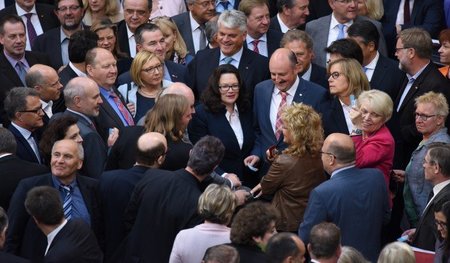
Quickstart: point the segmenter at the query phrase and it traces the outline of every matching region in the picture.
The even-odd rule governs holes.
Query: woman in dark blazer
[[[196,113],[189,125],[188,132],[190,140],[194,144],[201,138],[206,135],[211,135],[220,139],[226,148],[224,157],[216,172],[221,173],[225,172],[237,174],[245,186],[255,186],[259,180],[255,174],[245,166],[243,160],[249,155],[254,143],[255,137],[252,124],[252,113],[244,85],[237,69],[233,65],[225,64],[216,68],[209,80],[208,86],[201,96],[201,102],[196,108]]]

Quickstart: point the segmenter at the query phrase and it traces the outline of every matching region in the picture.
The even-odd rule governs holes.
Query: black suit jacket
[[[280,42],[283,35],[280,31],[269,29],[266,34],[267,40],[267,44],[268,58],[270,58],[274,51],[280,47]],[[248,47],[246,40],[243,45],[251,50],[253,50],[253,46]]]
[[[35,5],[37,14],[39,19],[39,21],[43,30],[43,32],[45,32],[60,25],[59,21],[56,16],[54,12],[54,8],[52,5],[37,3]],[[0,18],[6,15],[7,14],[13,14],[17,15],[17,10],[15,5],[13,4],[0,11]]]
[[[439,236],[436,229],[434,213],[435,206],[439,203],[442,204],[445,202],[450,200],[450,185],[447,185],[437,194],[422,214],[422,215],[416,228],[415,234],[413,238],[412,245],[424,249],[434,251],[435,247],[436,236]]]
[[[192,79],[192,87],[197,101],[207,86],[208,80],[215,68],[219,66],[220,52],[220,48],[215,48],[213,49],[206,49],[198,52],[195,57],[194,60],[189,63],[188,68],[189,74]],[[238,69],[242,80],[245,84],[245,88],[250,95],[251,101],[253,97],[253,90],[257,83],[270,78],[270,74],[268,64],[268,58],[258,54],[244,47],[243,50]]]
[[[39,230],[34,221],[25,210],[24,201],[29,190],[36,186],[49,186],[53,187],[53,183],[51,174],[45,174],[24,179],[19,183],[12,197],[8,212],[9,222],[6,244],[6,251],[32,260],[36,262],[42,262],[47,242],[46,236]],[[91,227],[96,235],[98,240],[101,242],[103,234],[103,228],[101,216],[101,210],[98,195],[98,181],[94,179],[82,176],[77,176],[77,182],[83,197],[86,206],[91,218]]]
[[[379,59],[376,66],[371,79],[370,84],[371,88],[380,90],[385,92],[391,97],[394,102],[400,89],[406,77],[405,73],[398,68],[398,62],[388,58],[380,54]]]
[[[336,97],[329,100],[328,104],[324,109],[322,117],[322,123],[324,128],[324,132],[325,136],[327,136],[332,133],[340,133],[349,134],[348,128],[346,122],[344,113],[340,102],[338,98]]]
[[[130,49],[128,39],[127,29],[125,20],[123,20],[118,23],[117,35],[118,34],[119,45],[120,51],[124,52],[125,53],[129,56],[130,56]]]
[[[175,22],[180,33],[182,37],[186,44],[188,50],[191,55],[195,56],[196,54],[193,39],[192,32],[189,15],[189,11],[182,13],[172,17],[173,21]]]
[[[20,180],[29,177],[42,174],[49,172],[49,168],[38,164],[26,161],[20,159],[14,155],[7,155],[9,156],[0,157],[0,169],[1,173],[0,178],[1,182],[0,187],[0,206],[4,208],[6,212],[8,209],[10,200]]]
[[[26,259],[21,258],[11,254],[9,254],[5,252],[0,251],[0,262],[15,263],[28,263],[32,262]]]
[[[431,91],[443,93],[449,102],[450,100],[450,88],[449,90],[450,81],[443,76],[432,62],[430,62],[419,76],[414,82],[409,92],[403,102],[399,111],[397,113],[397,109],[400,99],[405,88],[408,80],[405,79],[394,103],[394,107],[393,116],[388,125],[396,141],[396,148],[394,160],[394,167],[397,168],[404,169],[410,160],[411,154],[417,147],[419,143],[422,139],[422,135],[417,130],[415,124],[415,119],[414,115],[415,111],[415,99],[427,92]],[[447,117],[446,127],[450,127],[450,119]]]
[[[123,223],[125,211],[135,186],[144,176],[144,173],[150,168],[142,166],[133,166],[132,168],[125,170],[115,170],[104,172],[100,178],[99,187],[99,192],[102,203],[102,212],[104,216],[104,227],[109,231],[105,231],[105,255],[106,263],[110,259],[125,237],[126,235],[125,227]]]
[[[65,226],[56,234],[45,256],[44,261],[47,263],[53,262],[54,263],[60,262],[69,263],[78,263],[82,262],[99,263],[103,263],[103,255],[95,237],[88,225],[83,221],[79,219],[75,219],[67,222]]]
[[[57,70],[63,65],[61,50],[61,44],[60,27],[57,27],[50,30],[37,37],[34,42],[32,46],[32,50],[40,52],[47,54],[50,59],[50,64],[48,64]]]
[[[310,79],[310,81],[320,85],[326,89],[329,90],[329,84],[328,82],[326,69],[316,64],[312,63],[311,62],[312,69]]]
[[[8,128],[12,133],[14,136],[16,140],[17,146],[16,154],[20,159],[34,163],[42,163],[42,160],[39,160],[31,147],[28,142],[26,138],[24,138],[20,132],[12,125],[11,124]],[[33,137],[34,137],[36,144],[39,145],[39,139],[36,135],[38,134],[34,133]]]

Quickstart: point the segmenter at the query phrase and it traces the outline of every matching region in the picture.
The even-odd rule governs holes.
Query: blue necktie
[[[62,190],[65,194],[63,202],[63,207],[65,218],[68,220],[70,220],[72,216],[72,204],[73,206],[72,197],[72,187],[69,185],[65,185],[61,184],[60,186]]]
[[[231,57],[224,57],[222,60],[222,64],[231,64],[231,63],[234,59]]]
[[[229,2],[227,1],[220,1],[219,3],[223,6],[224,10],[228,10]]]
[[[344,28],[345,30],[345,25],[343,24],[338,24],[338,26],[339,32],[336,40],[337,40],[345,38],[345,33]]]

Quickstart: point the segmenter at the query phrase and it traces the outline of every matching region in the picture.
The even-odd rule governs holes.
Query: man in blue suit
[[[335,133],[328,136],[324,142],[321,153],[322,160],[325,171],[331,175],[330,179],[317,187],[311,192],[304,219],[299,228],[299,234],[304,243],[309,243],[310,233],[313,226],[325,221],[334,223],[341,229],[342,237],[342,245],[354,247],[372,262],[376,261],[380,250],[380,237],[383,224],[388,222],[390,214],[386,184],[380,171],[376,169],[359,169],[355,167],[355,149],[352,139],[346,134]]]
[[[244,164],[253,166],[265,159],[265,153],[268,148],[273,145],[277,145],[280,151],[287,146],[282,143],[282,138],[278,136],[280,130],[277,127],[276,120],[280,106],[284,101],[284,105],[289,105],[293,102],[309,104],[318,112],[322,112],[323,106],[327,99],[327,92],[323,87],[298,77],[299,67],[296,56],[291,50],[284,48],[280,48],[275,51],[272,56],[269,63],[269,67],[271,74],[271,80],[264,81],[256,85],[254,95],[254,103],[253,108],[256,133],[256,138],[255,145],[250,156],[244,160]],[[270,164],[264,161],[261,165],[261,175],[266,173]]]

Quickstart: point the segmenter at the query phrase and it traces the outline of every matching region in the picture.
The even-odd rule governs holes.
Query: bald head
[[[186,84],[179,82],[175,82],[170,85],[169,86],[168,88],[164,89],[160,96],[163,96],[167,94],[176,94],[180,95],[185,96],[189,103],[191,109],[191,113],[195,113],[195,109],[194,106],[195,102],[195,98],[192,89],[187,86]]]
[[[56,71],[52,68],[46,65],[40,64],[35,64],[30,68],[25,77],[25,81],[27,86],[34,89],[38,92],[41,99],[46,102],[53,101],[59,99],[63,87],[59,81],[59,77]]]
[[[166,138],[162,134],[155,132],[148,132],[140,136],[137,142],[136,163],[137,165],[141,165],[150,167],[157,168],[163,163],[165,155],[167,151],[167,142]]]
[[[290,89],[297,79],[298,77],[297,75],[300,70],[300,67],[298,63],[295,55],[290,49],[284,48],[278,48],[272,55],[269,62],[269,69],[271,74],[271,78],[276,88],[282,91],[286,91]]]
[[[69,81],[64,90],[64,95],[66,106],[70,109],[74,111],[79,112],[91,117],[95,117],[99,115],[99,109],[102,102],[98,85],[92,79],[85,77],[76,77]]]
[[[355,163],[355,149],[353,141],[349,135],[345,134],[337,133],[333,133],[328,136],[325,140],[322,149],[322,161],[324,165],[324,169],[330,174],[335,170]]]
[[[280,48],[276,50],[275,50],[270,59],[270,63],[277,63],[275,62],[287,64],[291,67],[295,67],[297,63],[297,60],[295,54],[290,49],[286,48]]]

